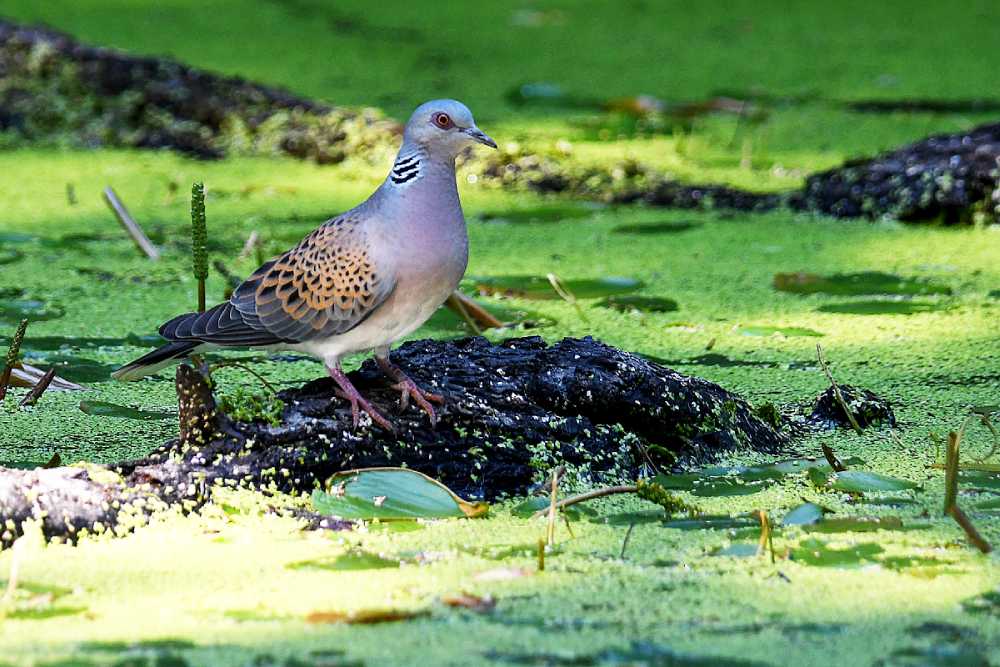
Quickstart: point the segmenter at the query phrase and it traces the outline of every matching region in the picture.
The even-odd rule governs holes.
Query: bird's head
[[[404,142],[417,145],[432,153],[453,158],[466,147],[476,142],[496,149],[497,143],[477,127],[470,110],[463,104],[455,100],[442,99],[427,102],[421,105],[414,111],[405,128]]]

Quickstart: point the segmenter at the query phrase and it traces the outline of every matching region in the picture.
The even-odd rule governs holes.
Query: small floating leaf
[[[976,470],[960,470],[958,476],[959,484],[964,488],[970,488],[990,490],[1000,490],[1000,473]]]
[[[986,614],[1000,618],[1000,590],[986,592],[978,596],[964,600],[962,603],[963,610],[971,614]]]
[[[634,311],[660,313],[678,311],[678,303],[672,299],[656,297],[648,297],[632,295],[610,296],[596,303],[595,307],[602,307],[624,312],[630,312]]]
[[[779,335],[787,337],[822,337],[826,334],[808,328],[800,327],[778,327],[759,325],[757,326],[742,326],[737,329],[737,332],[746,336],[756,336],[765,337],[775,335]]]
[[[988,500],[979,502],[974,506],[976,510],[989,511],[996,510],[1000,510],[1000,497]]]
[[[826,313],[869,315],[906,315],[941,311],[948,310],[950,306],[944,303],[917,301],[868,300],[828,304],[822,305],[816,310]]]
[[[305,617],[306,622],[316,624],[342,623],[347,624],[376,624],[408,620],[427,615],[427,610],[368,609],[350,612],[328,611],[312,612]]]
[[[327,491],[317,490],[313,492],[312,501],[314,508],[322,514],[347,519],[363,519],[402,520],[424,518],[454,518],[482,516],[489,509],[486,503],[471,503],[460,498],[439,482],[414,470],[399,468],[368,468],[337,473],[327,481]]]
[[[398,569],[402,563],[398,560],[388,559],[376,554],[359,550],[353,550],[332,558],[301,561],[290,563],[287,568],[296,570],[305,569],[317,569],[322,570],[345,571],[380,569]]]
[[[851,493],[882,492],[900,491],[918,488],[916,483],[872,472],[859,470],[850,470],[839,472],[822,473],[818,470],[810,473],[810,479],[818,486]]]
[[[826,460],[799,458],[764,465],[740,467],[709,467],[693,473],[658,475],[652,480],[669,490],[683,490],[702,497],[747,495],[761,490],[787,475],[816,470],[823,474],[833,472]],[[861,463],[860,459],[852,458],[844,462],[853,465]]]
[[[494,295],[541,300],[556,300],[561,298],[546,276],[516,275],[514,276],[482,277],[471,278],[477,290],[484,295]],[[578,299],[599,298],[613,295],[632,293],[646,286],[642,281],[625,277],[608,277],[596,279],[561,280],[562,285]]]
[[[682,530],[728,529],[752,527],[761,525],[757,516],[739,516],[735,517],[728,515],[703,515],[697,517],[682,519],[676,519],[663,522],[664,527]]]
[[[20,260],[24,257],[23,253],[15,249],[0,249],[0,265],[10,264]]]
[[[802,272],[774,274],[773,287],[780,291],[800,294],[824,294],[842,296],[884,295],[952,295],[952,290],[949,286],[919,279],[901,277],[896,275],[874,271],[841,274],[823,275]]]
[[[870,532],[880,530],[903,530],[903,521],[898,517],[837,517],[835,518],[826,518],[804,527],[808,532],[830,533],[853,532]]]
[[[789,511],[782,520],[782,525],[786,526],[797,525],[809,525],[814,524],[822,520],[824,513],[821,507],[813,503],[804,503]]]
[[[987,655],[974,647],[951,644],[936,644],[931,646],[921,647],[909,647],[896,650],[886,659],[879,660],[875,664],[890,667],[988,667],[991,663]]]
[[[680,221],[678,222],[636,223],[619,225],[611,229],[611,233],[622,234],[647,235],[668,234],[681,232],[696,228],[702,224],[688,221]]]
[[[842,548],[829,547],[823,541],[816,539],[809,539],[801,542],[799,546],[790,552],[791,560],[808,565],[827,567],[852,567],[874,562],[876,556],[883,552],[883,548],[875,543],[865,543]]]
[[[170,412],[148,411],[102,401],[82,401],[79,406],[80,411],[90,415],[140,420],[146,421],[175,418],[175,414]]]
[[[723,557],[744,558],[757,556],[759,552],[758,545],[751,543],[734,543],[726,547],[711,552],[711,556]]]
[[[484,212],[479,215],[480,219],[487,222],[512,223],[554,222],[592,217],[598,209],[593,206],[545,206],[527,209],[514,209],[502,211],[494,211]]]
[[[39,321],[56,319],[64,316],[64,311],[60,308],[48,305],[42,302],[33,300],[0,300],[0,320],[18,320],[26,318],[32,321]]]
[[[550,499],[539,496],[535,496],[527,499],[513,508],[511,511],[514,516],[521,518],[530,518],[538,511],[547,509],[550,505]],[[597,512],[591,508],[581,504],[569,507],[560,509],[559,512],[574,520],[580,519],[584,515],[592,517],[596,516]]]

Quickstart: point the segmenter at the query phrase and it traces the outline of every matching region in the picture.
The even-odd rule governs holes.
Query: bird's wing
[[[283,341],[298,342],[341,334],[356,326],[373,312],[391,293],[396,283],[392,267],[379,262],[373,251],[372,242],[360,217],[346,215],[325,223],[291,250],[262,266],[235,290],[229,303],[237,312],[248,328],[263,331]]]

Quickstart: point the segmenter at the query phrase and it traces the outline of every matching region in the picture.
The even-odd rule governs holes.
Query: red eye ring
[[[449,129],[453,127],[453,123],[451,119],[447,114],[440,112],[435,114],[432,119],[435,125],[442,129]]]

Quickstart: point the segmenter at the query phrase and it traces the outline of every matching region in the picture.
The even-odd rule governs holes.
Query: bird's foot
[[[436,426],[438,418],[431,403],[445,404],[445,400],[443,396],[422,389],[397,366],[393,364],[386,358],[377,357],[377,361],[384,372],[391,378],[396,381],[391,387],[400,392],[400,411],[405,411],[408,407],[411,399],[427,414],[432,426]]]
[[[349,380],[340,368],[328,368],[329,375],[339,384],[339,390],[335,391],[337,396],[350,402],[353,422],[353,428],[358,428],[361,412],[367,413],[375,424],[390,432],[395,433],[397,428],[388,420],[365,399]]]

